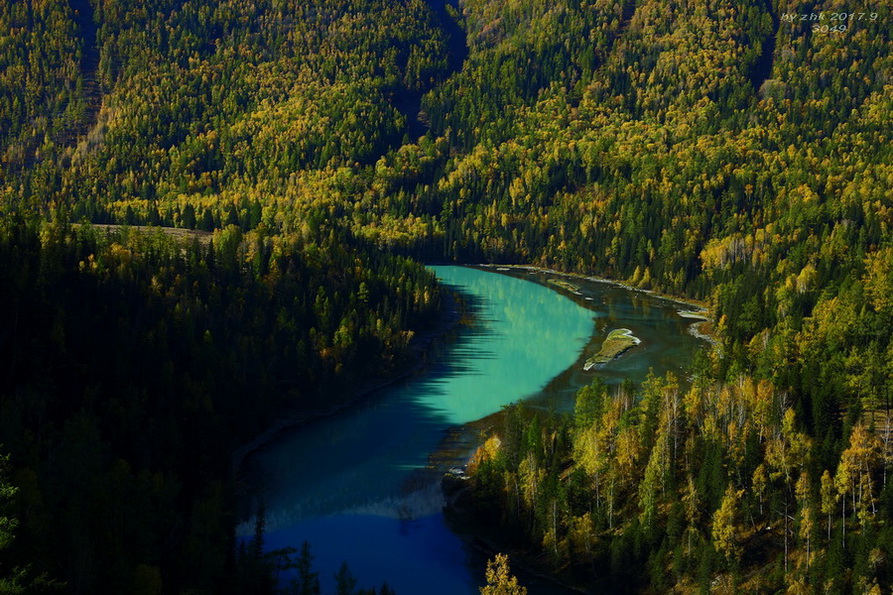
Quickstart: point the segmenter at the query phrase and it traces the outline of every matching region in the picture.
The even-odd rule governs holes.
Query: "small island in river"
[[[633,347],[641,343],[641,340],[633,335],[631,330],[624,328],[613,330],[609,333],[598,352],[589,358],[584,365],[584,370],[588,371],[597,365],[601,365],[609,362]]]
[[[548,278],[547,283],[563,289],[570,292],[575,294],[580,295],[580,286],[562,279]]]

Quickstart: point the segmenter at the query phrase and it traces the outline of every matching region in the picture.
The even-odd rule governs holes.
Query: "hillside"
[[[161,378],[190,385],[193,410],[207,409],[214,371],[239,354],[258,362],[265,348],[248,336],[229,354],[217,352],[219,317],[250,315],[223,296],[234,285],[259,303],[289,298],[301,316],[250,322],[295,337],[325,366],[295,382],[302,396],[345,374],[354,362],[402,357],[404,335],[425,322],[440,302],[417,261],[516,262],[602,276],[708,303],[721,346],[692,367],[695,387],[685,417],[673,420],[674,448],[697,434],[688,454],[654,459],[655,442],[631,439],[668,422],[657,394],[671,395],[667,378],[613,406],[599,404],[586,422],[628,437],[626,459],[596,459],[594,425],[540,428],[541,436],[564,435],[565,447],[546,464],[539,439],[499,464],[516,474],[528,453],[568,502],[561,516],[553,507],[550,539],[555,567],[619,568],[626,559],[650,566],[653,590],[710,585],[717,576],[741,586],[758,574],[769,588],[827,584],[844,593],[889,583],[893,488],[887,488],[893,357],[893,213],[891,6],[830,0],[473,0],[430,6],[421,0],[29,0],[0,6],[0,203],[5,278],[0,293],[14,330],[0,334],[0,352],[11,365],[0,385],[4,424],[0,452],[9,452],[20,538],[1,571],[37,558],[33,573],[70,582],[95,575],[103,558],[71,560],[65,552],[82,548],[73,524],[51,554],[41,550],[58,512],[44,496],[57,475],[56,449],[72,431],[85,441],[83,460],[102,459],[105,472],[151,479],[160,468],[122,434],[174,430],[123,425],[156,400],[155,377],[124,391],[126,399],[89,383],[68,407],[51,406],[84,366],[77,353],[116,354],[109,346],[77,343],[105,310],[153,329],[151,342],[174,341],[141,314],[198,299],[212,340],[200,349],[205,329],[190,317],[182,349],[209,352]],[[67,223],[150,225],[216,231],[211,251],[154,236],[104,240]],[[208,588],[211,579],[129,553],[117,560],[123,585],[140,565],[161,566],[165,582]],[[217,497],[208,484],[173,488],[153,479],[158,498],[177,498],[186,519]],[[608,510],[597,487],[606,468],[615,476],[625,464],[646,474],[625,474],[626,507]],[[517,526],[527,547],[541,547],[550,529],[532,497]],[[599,548],[559,551],[560,542],[572,543],[586,508]],[[97,311],[74,314],[72,298],[52,283],[102,294]],[[696,540],[685,527],[722,523],[737,527],[740,544],[706,528]],[[250,366],[260,382],[285,384],[275,362]],[[270,388],[270,407],[241,429],[248,436],[281,405]],[[230,396],[217,425],[243,413],[242,397]],[[38,383],[35,375],[50,357],[64,376]],[[709,457],[709,476],[692,476],[690,456]],[[126,350],[119,355],[118,382],[132,375]],[[211,441],[197,452],[220,470]],[[698,502],[696,515],[675,508],[686,497]],[[200,526],[177,527],[181,547]],[[121,321],[109,344],[135,331]],[[226,543],[226,514],[211,523]],[[150,366],[167,371],[166,358],[155,355]],[[20,343],[26,319],[33,345]],[[288,298],[269,294],[284,282]],[[219,552],[213,564],[235,566]],[[42,291],[32,304],[21,292]],[[15,318],[27,304],[33,318]]]

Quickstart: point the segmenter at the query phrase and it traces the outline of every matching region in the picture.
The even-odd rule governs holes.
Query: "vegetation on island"
[[[579,293],[580,290],[580,286],[563,279],[548,278],[547,283],[565,290],[571,293]]]
[[[890,404],[893,382],[893,211],[891,6],[847,6],[839,0],[464,0],[455,12],[466,33],[468,56],[460,71],[452,72],[447,37],[423,0],[26,0],[0,5],[0,298],[6,322],[0,331],[0,454],[10,455],[0,494],[0,580],[21,589],[81,592],[244,591],[232,533],[234,499],[229,467],[232,450],[286,410],[330,406],[334,388],[405,361],[408,334],[429,322],[440,304],[438,289],[417,260],[523,263],[617,280],[708,304],[718,347],[695,364],[690,388],[669,377],[622,389],[585,388],[574,420],[516,419],[477,476],[480,499],[498,504],[517,543],[577,577],[655,591],[697,588],[869,592],[891,583]],[[125,228],[110,234],[69,223],[175,227],[215,232],[208,245]],[[424,136],[412,137],[405,106],[420,95]]]
[[[584,370],[589,370],[609,362],[618,357],[641,342],[637,337],[633,336],[629,329],[622,328],[610,331],[597,352],[587,359],[584,365]]]

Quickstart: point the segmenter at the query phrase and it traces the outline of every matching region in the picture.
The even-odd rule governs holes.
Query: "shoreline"
[[[689,325],[689,333],[696,338],[707,342],[714,346],[720,344],[718,339],[711,330],[702,330],[705,325],[712,330],[712,323],[709,306],[706,302],[672,295],[633,286],[618,280],[592,275],[588,276],[580,273],[570,273],[540,266],[534,265],[504,264],[477,264],[475,265],[464,265],[490,270],[499,273],[519,271],[535,272],[615,286],[626,290],[640,293],[686,307],[686,310],[677,310],[677,316],[694,321]],[[559,288],[571,291],[558,284],[554,284]]]
[[[282,419],[249,442],[236,449],[232,456],[232,475],[237,481],[243,472],[246,459],[284,433],[338,414],[356,405],[376,391],[408,378],[425,366],[427,362],[426,356],[433,342],[445,336],[460,324],[464,312],[461,296],[442,285],[444,291],[440,319],[428,329],[413,338],[409,350],[409,364],[393,375],[369,383],[343,389],[348,398],[337,406],[321,411],[284,413]],[[679,313],[682,318],[693,318],[689,333],[694,334],[693,327],[709,322],[707,310],[703,304],[696,301],[662,295],[652,291],[633,287],[614,280],[559,271],[531,265],[503,265],[478,263],[457,265],[494,272],[526,271],[613,285],[631,291],[639,292],[692,309]],[[469,547],[489,555],[503,550],[512,555],[513,564],[530,576],[579,593],[591,592],[584,586],[567,582],[567,578],[550,572],[524,551],[511,548],[500,550],[498,540],[484,538],[477,532],[463,532],[450,528]],[[459,427],[460,431],[478,430],[500,412],[494,413]],[[454,502],[448,502],[441,480],[440,491],[444,499],[444,514],[450,509],[455,515]],[[464,456],[459,454],[460,460],[466,461],[473,450]],[[693,335],[713,343],[707,336]],[[552,290],[568,289],[559,285]],[[438,449],[428,457],[437,455]]]
[[[476,535],[461,535],[460,539],[469,547],[474,549],[490,558],[498,554],[507,554],[510,558],[510,567],[514,568],[513,574],[517,576],[519,568],[522,573],[550,583],[556,586],[584,595],[591,595],[593,591],[585,587],[573,584],[552,573],[545,569],[541,568],[531,559],[530,555],[516,551],[509,551],[504,548],[499,548],[497,543],[492,540]]]
[[[508,555],[514,575],[523,583],[525,576],[545,582],[569,591],[588,595],[595,592],[590,586],[576,582],[570,577],[560,572],[553,572],[542,562],[541,555],[524,548],[511,546],[501,541],[498,534],[499,527],[485,526],[482,530],[474,510],[474,488],[464,480],[453,477],[446,473],[442,482],[442,490],[449,481],[453,483],[452,493],[444,498],[445,502],[443,512],[447,526],[461,541],[468,548],[483,554],[488,559],[499,553]],[[469,530],[468,526],[479,527]]]
[[[706,320],[701,320],[695,322],[688,327],[688,333],[698,339],[703,340],[709,343],[714,347],[719,347],[719,341],[713,333],[712,328],[712,321]],[[705,327],[711,330],[701,330]]]
[[[498,273],[525,271],[616,286],[630,291],[639,292],[684,307],[676,311],[678,316],[689,321],[688,331],[693,337],[706,341],[715,349],[719,342],[712,332],[712,322],[707,304],[697,300],[682,298],[636,287],[620,281],[601,277],[565,272],[534,265],[478,264],[470,266]],[[491,557],[497,553],[505,553],[510,556],[512,568],[528,575],[578,593],[591,593],[599,591],[587,585],[576,583],[569,577],[560,572],[553,572],[544,566],[535,553],[500,542],[492,530],[472,530],[451,526],[451,530],[468,546]],[[467,484],[452,494],[444,493],[444,514],[451,517],[461,525],[473,521],[474,513],[460,502],[469,498],[474,498],[474,489]],[[462,426],[480,431],[487,426],[491,426],[495,413]],[[580,295],[560,283],[548,283],[555,292],[560,289]],[[636,345],[632,344],[623,349],[615,358]],[[463,461],[466,466],[471,462],[473,456]]]
[[[369,384],[343,389],[350,396],[345,402],[324,411],[297,411],[283,414],[284,418],[247,443],[240,446],[232,454],[232,476],[237,477],[246,457],[273,440],[281,433],[337,414],[355,405],[361,400],[372,393],[411,376],[425,364],[425,353],[435,339],[442,337],[459,324],[461,317],[459,300],[453,292],[445,288],[442,319],[432,328],[414,337],[410,346],[410,364],[394,376],[380,379]],[[709,322],[709,310],[703,302],[661,294],[655,291],[638,288],[619,281],[607,278],[560,271],[535,265],[472,263],[456,265],[487,270],[491,272],[502,273],[517,270],[540,273],[613,285],[628,290],[642,293],[688,307],[694,306],[698,311],[676,312],[683,318],[698,318],[689,328],[690,334],[713,345],[719,343],[711,333],[702,333],[700,327]]]
[[[252,454],[274,440],[282,433],[338,414],[354,406],[373,393],[410,377],[425,365],[427,352],[434,341],[445,336],[459,324],[461,314],[460,309],[461,303],[453,291],[443,286],[443,301],[440,319],[434,326],[415,336],[411,339],[409,350],[409,362],[407,366],[390,376],[357,386],[348,386],[343,389],[344,394],[350,395],[345,401],[333,407],[320,411],[301,411],[285,412],[282,419],[247,443],[235,449],[231,457],[232,477],[238,478],[246,459]]]
[[[536,265],[502,264],[476,264],[474,265],[463,265],[496,270],[496,272],[505,272],[513,270],[521,270],[537,272],[600,283],[614,285],[627,290],[643,293],[651,296],[687,306],[694,306],[703,317],[709,313],[709,308],[706,302],[689,298],[685,298],[652,290],[640,288],[619,280],[593,275],[586,275],[578,273],[571,273]]]

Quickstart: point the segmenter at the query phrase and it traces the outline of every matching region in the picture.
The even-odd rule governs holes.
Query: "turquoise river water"
[[[378,587],[385,581],[400,594],[459,595],[476,593],[483,580],[485,557],[466,546],[444,523],[439,479],[449,463],[432,461],[431,457],[462,425],[490,415],[512,402],[528,398],[533,405],[560,411],[572,408],[574,391],[597,375],[612,384],[627,378],[640,383],[651,367],[655,373],[682,372],[701,343],[687,332],[692,320],[678,316],[679,304],[605,283],[570,280],[578,290],[547,286],[549,274],[515,269],[508,274],[457,266],[432,267],[441,281],[461,292],[474,311],[474,322],[433,345],[428,364],[419,374],[378,391],[348,410],[286,433],[252,455],[246,463],[255,479],[254,498],[265,500],[268,550],[309,541],[324,593],[334,593],[333,573],[346,560],[360,588]],[[583,372],[583,363],[598,347],[608,331],[627,327],[643,342],[634,349],[594,372]],[[562,589],[521,576],[533,593],[565,593]],[[246,518],[239,533],[250,536],[254,522]]]

